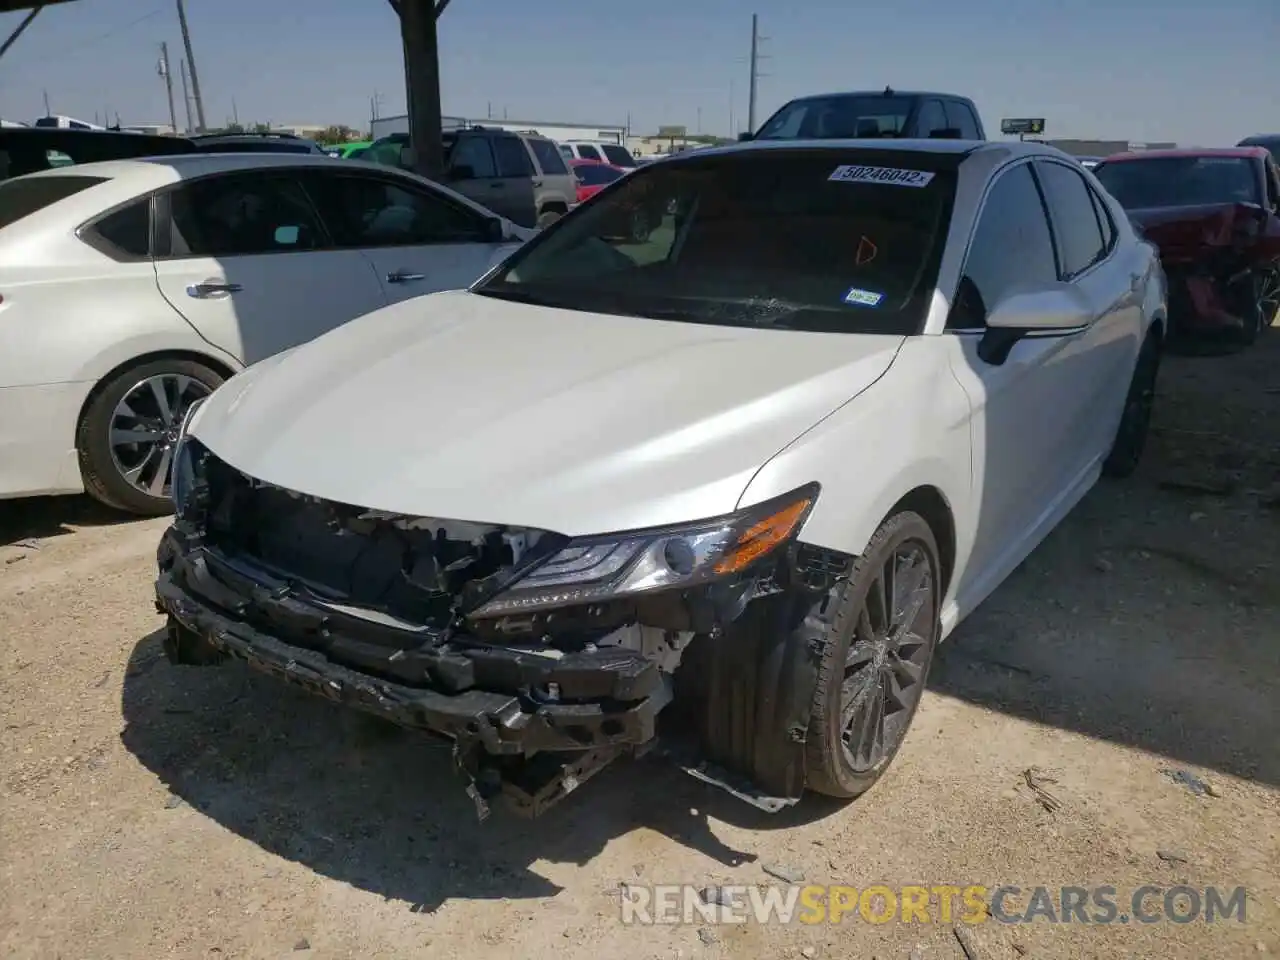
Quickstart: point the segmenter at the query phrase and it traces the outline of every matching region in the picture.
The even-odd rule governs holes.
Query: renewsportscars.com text
[[[674,884],[624,887],[620,899],[622,923],[643,925],[729,923],[790,924],[836,924],[844,922],[978,924],[993,921],[1001,923],[1137,924],[1246,921],[1247,891],[1242,887],[1235,888],[1143,885],[1126,891],[1109,885],[1091,886],[1034,887],[969,885],[874,885],[863,888],[843,885],[729,885],[711,888]]]

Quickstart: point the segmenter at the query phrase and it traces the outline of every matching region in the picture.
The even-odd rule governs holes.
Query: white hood
[[[732,511],[754,473],[789,442],[878,379],[891,363],[903,337],[804,333],[639,319],[522,305],[464,292],[446,292],[402,302],[353,321],[303,346],[250,368],[219,389],[195,414],[190,431],[222,459],[251,477],[326,499],[397,513],[534,527],[579,535],[693,520]]]

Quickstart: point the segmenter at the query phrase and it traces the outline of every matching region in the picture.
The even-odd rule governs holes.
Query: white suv
[[[636,160],[627,148],[618,144],[596,141],[571,140],[559,142],[560,151],[566,159],[592,160],[606,163],[629,170],[636,168],[638,164]]]

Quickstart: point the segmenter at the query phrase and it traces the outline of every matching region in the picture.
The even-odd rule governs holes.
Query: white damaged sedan
[[[1013,570],[1103,474],[1129,474],[1143,451],[1166,320],[1164,281],[1154,252],[1098,183],[1069,156],[1038,144],[943,141],[757,143],[700,152],[638,169],[538,236],[468,291],[434,294],[382,309],[235,376],[188,415],[174,471],[175,520],[159,547],[158,607],[170,617],[166,649],[174,663],[208,664],[230,656],[351,707],[450,738],[481,815],[497,793],[534,815],[613,759],[660,739],[687,770],[771,811],[798,800],[805,788],[847,799],[868,790],[893,760],[918,705],[936,645]]]

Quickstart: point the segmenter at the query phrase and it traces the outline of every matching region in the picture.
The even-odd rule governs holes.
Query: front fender
[[[821,483],[822,493],[799,535],[803,542],[853,555],[862,554],[875,531],[903,497],[920,487],[934,487],[952,511],[958,552],[973,536],[962,506],[970,501],[972,478],[969,401],[947,364],[942,346],[944,335],[909,338],[888,372],[877,383],[784,448],[760,469],[743,494],[741,505],[757,503],[812,481]]]

